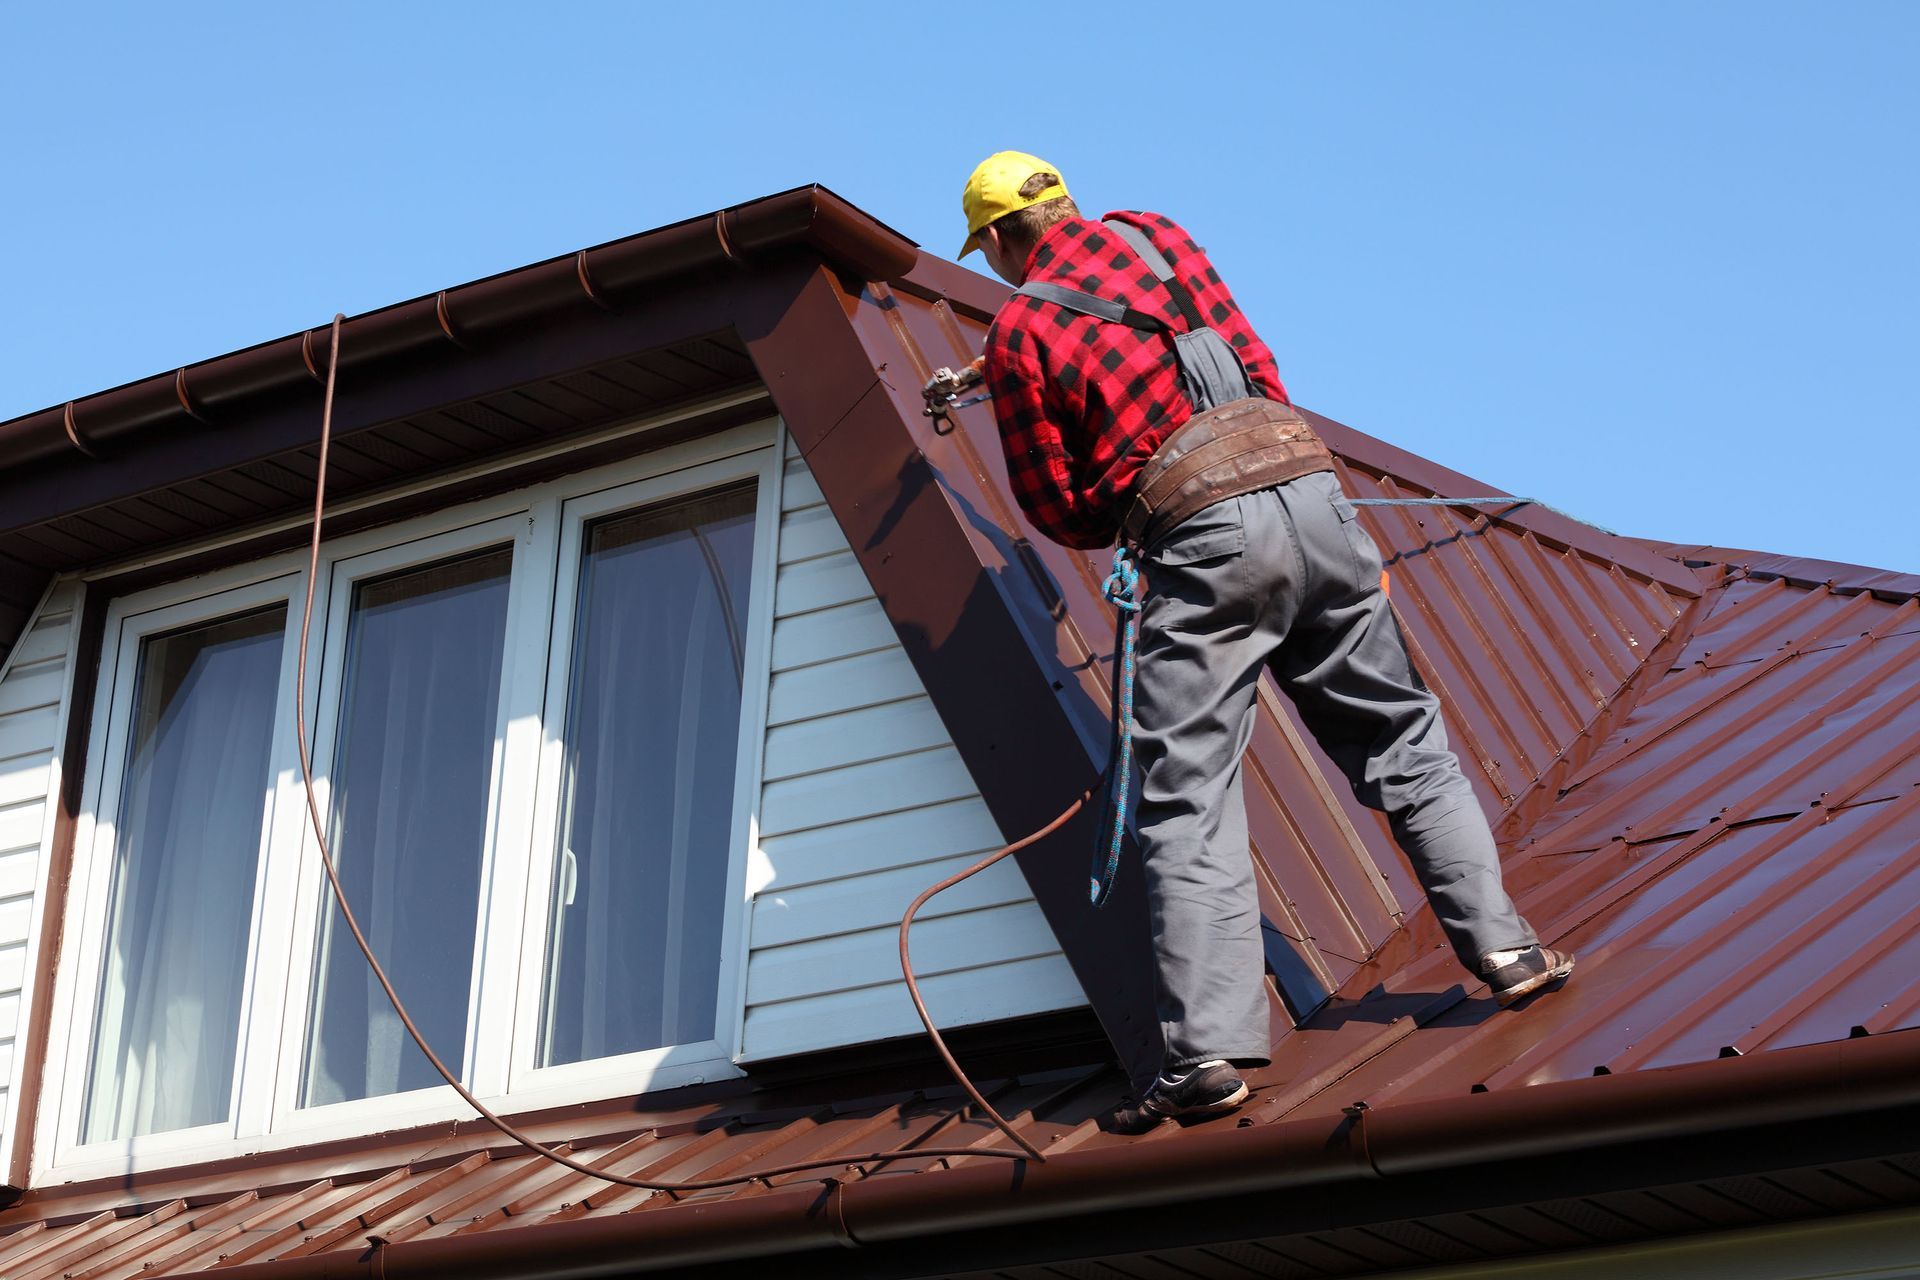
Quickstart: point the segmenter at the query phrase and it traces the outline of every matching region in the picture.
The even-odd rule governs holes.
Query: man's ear
[[[999,268],[1003,265],[1017,276],[1020,268],[1024,263],[1024,255],[1015,253],[1012,246],[1000,227],[994,224],[989,224],[980,231],[983,244],[989,251],[989,262],[995,265],[996,274],[1001,274],[1011,284],[1019,284],[1020,280],[1005,275]]]

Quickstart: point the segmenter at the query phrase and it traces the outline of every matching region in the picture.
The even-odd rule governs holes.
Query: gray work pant
[[[1243,796],[1241,761],[1253,730],[1258,673],[1267,668],[1362,802],[1385,813],[1459,959],[1477,974],[1481,956],[1537,941],[1504,889],[1488,823],[1447,742],[1437,701],[1418,679],[1380,586],[1381,558],[1330,471],[1220,502],[1190,518],[1142,555],[1147,594],[1140,619],[1135,738],[1143,775],[1137,823],[1156,959],[1158,1007],[1170,1070],[1215,1058],[1261,1066],[1270,1050],[1263,947]]]

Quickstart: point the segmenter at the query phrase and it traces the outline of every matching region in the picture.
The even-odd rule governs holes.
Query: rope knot
[[[1113,570],[1103,583],[1103,597],[1107,602],[1124,611],[1137,612],[1142,606],[1136,598],[1140,571],[1132,559],[1130,551],[1125,545],[1116,547],[1113,556]]]

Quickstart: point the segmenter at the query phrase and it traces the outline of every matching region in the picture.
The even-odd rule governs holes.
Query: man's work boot
[[[1504,1008],[1535,992],[1563,982],[1573,971],[1576,958],[1572,955],[1535,945],[1516,953],[1497,953],[1483,961],[1482,973],[1500,1007]]]
[[[1197,1064],[1182,1075],[1163,1071],[1148,1087],[1139,1101],[1116,1109],[1110,1118],[1113,1131],[1123,1133],[1143,1133],[1170,1118],[1224,1113],[1237,1108],[1249,1095],[1248,1087],[1231,1065],[1222,1059]]]

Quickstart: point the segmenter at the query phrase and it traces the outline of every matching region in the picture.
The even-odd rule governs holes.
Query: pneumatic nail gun
[[[957,371],[946,367],[939,368],[923,387],[923,396],[926,402],[925,414],[938,422],[944,418],[951,425],[950,412],[955,409],[980,403],[991,397],[989,392],[963,401],[958,399],[961,393],[981,383],[984,377],[984,355]]]

